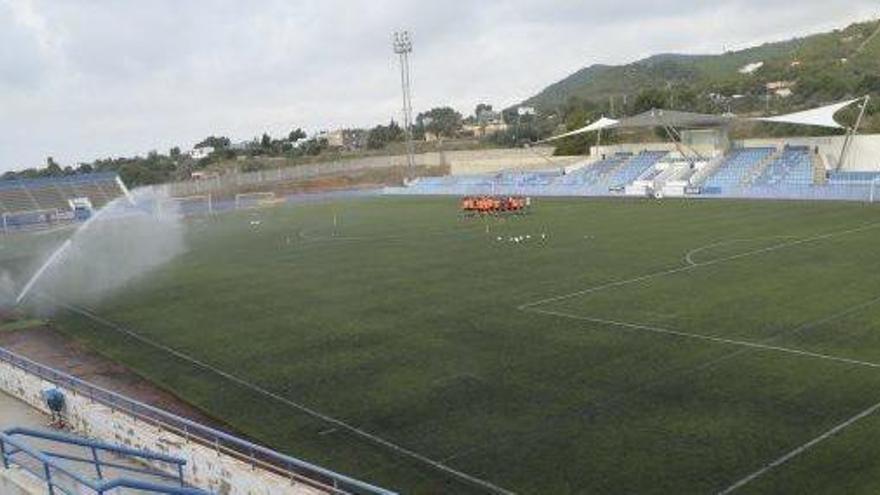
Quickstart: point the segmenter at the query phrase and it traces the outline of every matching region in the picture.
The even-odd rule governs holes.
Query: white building
[[[214,150],[214,148],[210,146],[201,147],[195,148],[187,153],[192,159],[199,160],[208,157]]]

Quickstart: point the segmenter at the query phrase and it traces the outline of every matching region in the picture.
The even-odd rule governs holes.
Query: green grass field
[[[842,203],[714,201],[538,200],[531,215],[504,219],[461,219],[454,199],[376,198],[236,213],[188,221],[188,253],[92,308],[101,316],[249,382],[492,485],[518,493],[716,493],[735,486],[738,493],[876,493],[880,482],[880,365],[880,207]],[[66,332],[127,365],[258,440],[293,455],[405,493],[488,493],[490,489],[401,454],[101,325],[73,315],[58,314],[57,323]],[[532,236],[517,244],[507,239],[516,236]]]

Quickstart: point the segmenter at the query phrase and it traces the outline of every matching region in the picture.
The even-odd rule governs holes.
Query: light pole
[[[403,116],[407,153],[407,165],[411,170],[414,166],[413,148],[412,137],[412,120],[411,89],[409,69],[409,55],[412,51],[412,40],[407,30],[400,32],[395,32],[393,38],[393,46],[394,52],[399,56],[401,73],[401,81],[403,100]]]

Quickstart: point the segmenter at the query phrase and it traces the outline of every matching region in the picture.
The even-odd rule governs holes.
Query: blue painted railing
[[[174,495],[210,495],[206,491],[187,487],[184,480],[183,468],[185,460],[165,455],[116,446],[88,439],[52,432],[21,428],[13,428],[0,433],[0,459],[3,467],[7,469],[14,464],[45,482],[49,495],[53,495],[57,492],[68,494],[81,494],[91,491],[98,495],[120,488],[128,488],[151,493]],[[93,479],[70,468],[75,463],[89,465],[96,475]],[[162,470],[137,467],[137,463],[144,463],[144,467],[150,463],[166,465],[176,471],[177,475],[171,475]],[[54,448],[84,449],[90,453],[91,458],[57,452]],[[104,453],[123,457],[132,461],[132,465],[123,464],[101,458]],[[122,472],[122,476],[106,479],[105,474],[107,468]],[[43,441],[42,448],[37,448],[29,444],[28,438]],[[153,481],[132,478],[128,475],[140,475]]]
[[[105,389],[38,363],[0,347],[0,362],[4,362],[65,389],[187,439],[215,449],[254,466],[331,493],[367,495],[396,495],[395,492],[378,487],[247,441],[235,436],[178,416]]]

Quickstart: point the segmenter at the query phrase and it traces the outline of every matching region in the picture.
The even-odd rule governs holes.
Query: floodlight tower
[[[411,87],[409,69],[409,55],[412,51],[412,41],[408,31],[400,31],[394,33],[393,40],[393,51],[399,56],[401,73],[401,81],[403,101],[403,119],[407,153],[407,163],[410,170],[414,165],[412,133],[412,120]]]

